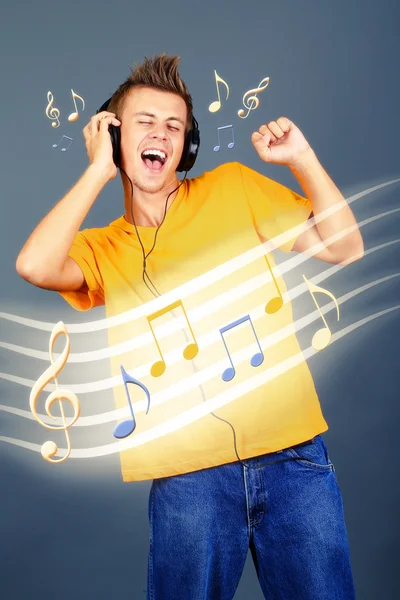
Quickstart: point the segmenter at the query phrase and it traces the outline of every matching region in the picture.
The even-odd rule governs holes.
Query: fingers
[[[268,125],[264,124],[259,129],[259,133],[264,136],[269,136],[270,143],[275,143],[279,139],[281,139],[290,128],[293,124],[290,120],[285,117],[281,117],[274,121],[269,121]]]
[[[92,116],[88,124],[84,127],[83,131],[83,135],[86,141],[90,137],[95,135],[101,131],[108,130],[108,126],[111,124],[118,126],[122,123],[117,119],[115,114],[107,111],[103,111]]]

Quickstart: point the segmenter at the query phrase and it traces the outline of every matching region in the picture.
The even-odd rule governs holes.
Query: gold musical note
[[[49,103],[46,109],[45,113],[48,118],[52,120],[54,120],[58,122],[58,124],[55,122],[52,123],[52,128],[56,128],[60,126],[60,122],[59,119],[60,113],[59,109],[55,108],[56,107],[51,108],[54,101],[54,99],[53,94],[49,90],[47,94],[47,99]]]
[[[255,110],[259,105],[259,99],[256,95],[250,96],[248,94],[256,94],[264,90],[268,86],[270,78],[266,77],[267,78],[263,78],[256,89],[252,89],[246,92],[243,97],[243,105],[248,109],[248,113],[244,116],[244,110],[240,109],[238,112],[238,116],[242,118],[247,118],[251,110]],[[248,102],[252,101],[252,105],[246,104],[246,98]],[[266,83],[262,85],[265,81]]]
[[[166,366],[165,361],[153,330],[151,322],[161,316],[171,311],[179,306],[181,307],[183,311],[194,342],[187,345],[183,352],[183,357],[187,360],[192,360],[198,353],[198,345],[184,308],[182,301],[179,300],[171,304],[147,317],[148,322],[152,332],[154,340],[161,358],[161,360],[154,363],[151,368],[150,372],[153,377],[161,376],[165,372]]]
[[[283,298],[269,262],[267,257],[265,254],[265,259],[267,263],[270,272],[279,296],[271,298],[265,306],[265,312],[268,314],[273,314],[279,311],[279,310],[283,305]]]
[[[315,350],[321,350],[328,346],[331,340],[332,335],[330,330],[319,306],[314,297],[313,292],[318,292],[323,293],[329,296],[334,302],[337,309],[338,321],[340,320],[339,309],[338,303],[336,299],[332,293],[318,286],[307,280],[307,279],[303,274],[303,277],[307,285],[319,312],[322,319],[325,325],[325,327],[317,331],[314,335],[312,341],[312,345]]]
[[[215,77],[217,90],[218,98],[218,100],[213,102],[209,105],[209,111],[213,113],[217,112],[221,107],[220,93],[219,91],[218,82],[219,82],[223,83],[226,87],[227,91],[227,94],[226,99],[228,99],[230,90],[228,84],[221,78],[219,76],[216,71],[215,69],[214,71]]]
[[[59,321],[54,327],[51,334],[49,345],[49,353],[52,364],[39,378],[33,386],[31,391],[29,400],[31,411],[36,420],[47,429],[65,431],[68,447],[66,456],[56,460],[50,460],[57,453],[58,449],[57,445],[52,441],[47,441],[42,445],[41,454],[46,461],[53,463],[58,463],[63,462],[69,457],[71,450],[71,445],[69,435],[67,430],[76,422],[80,414],[80,405],[77,396],[69,390],[59,388],[56,375],[62,370],[69,356],[70,344],[68,333],[63,322]],[[43,389],[54,377],[57,389],[49,394],[45,404],[45,408],[47,413],[51,418],[55,419],[50,410],[55,401],[59,399],[63,426],[54,426],[44,423],[40,418],[36,410],[36,405],[38,397]],[[66,334],[66,344],[60,356],[54,361],[52,351],[56,337],[62,333]],[[67,424],[62,403],[62,398],[68,401],[72,404],[74,411],[74,415],[71,422]]]
[[[74,122],[79,118],[79,114],[75,98],[77,98],[81,100],[83,105],[82,109],[83,111],[85,107],[85,103],[83,98],[78,95],[71,89],[73,101],[75,106],[75,112],[71,113],[68,117],[68,121],[70,122]]]

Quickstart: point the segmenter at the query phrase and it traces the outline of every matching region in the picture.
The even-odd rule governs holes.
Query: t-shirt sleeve
[[[104,305],[104,290],[103,281],[98,263],[99,257],[96,253],[96,230],[86,229],[77,233],[70,250],[68,256],[74,260],[81,269],[84,275],[85,281],[83,285],[79,290],[58,292],[74,309],[81,311],[86,311],[96,306]]]
[[[312,211],[312,207],[309,200],[276,181],[237,162],[240,171],[242,184],[244,189],[244,193],[251,211],[254,224],[261,241],[269,240],[307,221]],[[276,247],[285,252],[290,252],[301,231],[299,231],[283,243],[277,243]]]

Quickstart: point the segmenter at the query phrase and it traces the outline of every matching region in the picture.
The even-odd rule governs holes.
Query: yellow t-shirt
[[[307,363],[303,360],[290,369],[263,380],[269,370],[301,352],[293,327],[292,309],[289,300],[274,314],[266,314],[263,307],[277,292],[264,255],[248,264],[187,291],[174,298],[184,306],[191,330],[187,325],[181,305],[155,319],[149,319],[155,311],[151,309],[121,325],[108,327],[109,349],[124,342],[132,345],[110,356],[112,376],[119,376],[120,384],[113,387],[116,408],[126,408],[128,403],[120,367],[147,387],[151,396],[149,412],[144,392],[132,384],[128,384],[137,427],[124,442],[120,455],[123,481],[138,481],[180,474],[236,461],[232,428],[209,412],[229,421],[235,429],[238,455],[243,459],[282,449],[307,440],[328,429]],[[244,253],[307,220],[312,209],[309,201],[281,184],[237,162],[232,161],[192,179],[186,179],[177,194],[158,233],[155,248],[147,259],[147,272],[160,294],[170,292]],[[77,233],[69,255],[82,269],[86,283],[80,291],[59,293],[77,310],[83,311],[105,304],[107,318],[155,301],[142,279],[142,252],[134,227],[121,216],[106,227],[85,229]],[[264,361],[258,366],[253,366],[249,359],[259,351],[255,335],[261,342],[284,328],[287,334],[273,344],[263,343]],[[137,226],[146,254],[153,244],[156,227]],[[198,354],[190,360],[183,357],[183,349],[194,340],[198,345]],[[150,373],[151,366],[162,357],[165,362],[165,373],[156,377]],[[230,381],[222,380],[222,373],[234,364],[235,374]],[[296,236],[278,247],[290,253]],[[280,274],[275,279],[282,294],[287,290]],[[275,267],[272,253],[267,254],[271,268]],[[243,324],[228,328],[231,323],[243,319]],[[217,408],[209,408],[212,402],[221,402]],[[112,436],[104,445],[117,442]]]

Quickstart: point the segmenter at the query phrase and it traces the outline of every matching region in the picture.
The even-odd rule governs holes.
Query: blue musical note
[[[146,394],[148,400],[148,404],[146,412],[147,415],[150,407],[150,395],[149,391],[146,386],[136,379],[128,374],[121,363],[120,367],[127,396],[132,418],[127,419],[116,426],[114,430],[113,434],[115,438],[122,439],[129,436],[134,430],[136,426],[136,422],[130,397],[128,388],[126,383],[132,383],[138,386],[143,389]]]
[[[70,140],[69,145],[66,147],[62,147],[61,150],[62,152],[66,152],[69,148],[73,141],[73,138],[68,137],[70,136],[63,135],[61,139],[59,140],[58,144],[53,144],[52,147],[54,148],[58,148],[58,147],[63,140],[64,138]]]
[[[218,144],[212,149],[216,152],[219,151],[221,146],[219,131],[222,130],[226,129],[231,128],[232,138],[232,142],[228,143],[228,148],[231,149],[235,146],[234,133],[233,125],[229,125],[225,126],[219,127],[217,128]]]
[[[258,345],[260,351],[253,355],[250,362],[253,367],[259,366],[264,360],[264,356],[257,336],[250,316],[247,315],[219,329],[226,350],[232,367],[228,367],[222,374],[222,379],[227,382],[231,380],[235,376],[236,372],[228,349],[223,335],[225,332],[249,320],[251,326]]]

